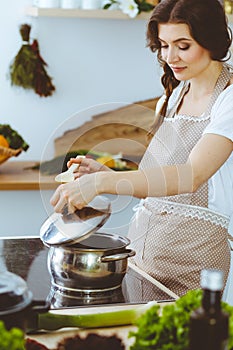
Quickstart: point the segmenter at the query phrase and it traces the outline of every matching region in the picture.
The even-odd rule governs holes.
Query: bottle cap
[[[223,271],[219,270],[211,269],[206,269],[201,271],[201,282],[200,282],[202,290],[203,289],[207,289],[213,291],[221,291],[223,287],[224,283],[223,282]]]

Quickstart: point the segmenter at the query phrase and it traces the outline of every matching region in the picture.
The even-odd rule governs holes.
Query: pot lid
[[[26,282],[19,276],[12,273],[8,271],[3,271],[5,272],[0,272],[0,315],[17,311],[23,309],[31,303],[32,299],[32,293],[28,289]]]
[[[107,197],[101,196],[97,196],[86,206],[80,210],[76,210],[74,213],[70,214],[66,212],[60,213],[53,213],[44,223],[41,227],[40,232],[40,237],[44,244],[48,246],[59,245],[69,245],[74,244],[88,237],[93,233],[97,231],[101,227],[102,227],[109,217],[111,213],[111,207],[110,202]]]

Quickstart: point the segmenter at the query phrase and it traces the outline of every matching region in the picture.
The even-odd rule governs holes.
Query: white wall
[[[129,103],[155,97],[161,93],[159,70],[155,56],[146,47],[145,33],[146,29],[146,20],[120,20],[49,18],[32,18],[24,15],[25,7],[31,5],[31,0],[7,0],[2,5],[0,15],[0,123],[8,123],[20,133],[30,145],[29,151],[12,160],[32,160],[49,159],[53,157],[53,139],[64,131],[82,124],[94,114],[98,112],[116,107],[122,103]],[[11,86],[9,78],[9,66],[23,43],[18,29],[24,22],[32,25],[31,38],[37,38],[39,43],[41,55],[49,66],[47,70],[52,77],[57,90],[52,97],[42,98],[37,95],[33,91]],[[41,200],[41,193],[34,191],[1,191],[0,195],[1,219],[1,236],[10,235],[38,235],[41,224],[49,214],[45,207],[49,205],[50,192],[43,191],[44,204]],[[116,228],[123,225],[120,231],[126,231],[125,225],[129,221],[131,214],[127,212],[126,218],[122,216],[122,224],[112,216],[106,226]],[[11,208],[11,215],[7,208]]]
[[[121,20],[49,18],[45,17],[35,18],[25,16],[24,11],[25,7],[32,4],[30,0],[7,0],[2,4],[0,18],[0,123],[8,123],[20,133],[30,145],[30,149],[25,153],[20,155],[18,160],[39,160],[48,139],[54,136],[54,132],[65,120],[78,111],[97,105],[112,103],[129,103],[155,97],[161,93],[159,70],[155,57],[146,46],[145,34],[146,20]],[[31,38],[37,38],[40,46],[40,53],[49,66],[47,70],[52,77],[57,90],[52,97],[42,98],[37,95],[31,90],[26,90],[12,86],[8,77],[9,66],[21,46],[21,38],[19,32],[19,26],[24,23],[32,24]],[[46,154],[48,159],[54,154]]]

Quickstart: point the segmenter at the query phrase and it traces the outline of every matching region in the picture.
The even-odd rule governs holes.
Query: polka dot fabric
[[[225,281],[230,267],[230,252],[229,245],[225,229],[221,227],[205,221],[194,218],[188,218],[177,215],[157,212],[154,209],[150,217],[150,221],[146,231],[144,231],[143,240],[144,244],[140,255],[136,254],[132,261],[138,266],[178,295],[182,295],[190,289],[199,288],[200,276],[200,271],[204,268],[213,268],[220,269],[225,271]],[[133,247],[137,250],[137,240],[135,246],[132,240]],[[141,215],[141,220],[145,220],[143,218],[142,210]],[[145,216],[149,215],[146,212]]]
[[[136,213],[131,222],[128,236],[131,241],[131,246],[138,253],[130,260],[178,295],[183,295],[190,289],[200,288],[200,273],[203,268],[214,268],[224,270],[226,283],[230,266],[230,250],[226,228],[200,218],[188,217],[181,214],[157,210],[156,199],[151,197],[145,200]],[[227,84],[231,76],[226,66],[223,66],[222,72],[218,80],[209,105],[205,114],[200,117],[181,116],[175,114],[177,107],[186,91],[185,85],[179,97],[161,126],[152,140],[140,164],[140,169],[151,168],[160,165],[169,165],[186,162],[189,154],[202,135],[204,129],[210,121],[210,114],[211,108],[218,96]],[[208,208],[208,184],[206,183],[194,193],[159,198],[160,203],[162,200],[181,204],[198,207]]]

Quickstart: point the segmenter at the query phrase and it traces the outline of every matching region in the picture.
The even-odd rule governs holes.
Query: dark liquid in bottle
[[[204,290],[203,295],[202,307],[196,310],[191,314],[190,323],[190,350],[227,350],[229,320],[229,316],[221,310],[220,297],[220,292]]]

